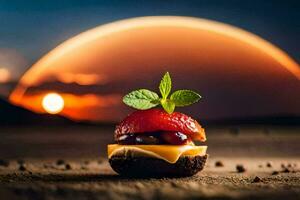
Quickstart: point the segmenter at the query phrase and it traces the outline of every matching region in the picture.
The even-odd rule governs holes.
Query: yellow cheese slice
[[[183,145],[125,145],[111,144],[107,146],[108,154],[108,158],[110,158],[114,155],[125,155],[129,156],[129,155],[138,157],[139,156],[144,156],[153,157],[157,158],[162,159],[170,163],[176,163],[180,156],[194,156],[198,155],[202,156],[206,154],[207,146],[203,146]]]

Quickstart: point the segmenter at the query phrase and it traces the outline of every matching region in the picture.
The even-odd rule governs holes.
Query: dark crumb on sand
[[[262,179],[260,177],[256,176],[253,180],[252,182],[255,183],[262,182]]]
[[[65,161],[61,159],[59,159],[56,161],[56,165],[61,165],[65,164]]]
[[[71,165],[67,163],[66,165],[65,163],[65,169],[68,170],[72,169]]]
[[[288,168],[284,168],[282,171],[283,173],[287,173],[291,172]]]
[[[7,167],[8,167],[10,163],[9,162],[9,161],[2,159],[0,159],[0,166]]]
[[[26,168],[24,164],[22,164],[19,166],[19,170],[22,171],[26,171]]]
[[[223,167],[224,165],[222,161],[216,161],[215,164],[216,167]]]
[[[280,173],[278,171],[274,171],[273,170],[272,175],[278,175]]]
[[[272,166],[272,163],[271,162],[267,162],[266,166],[269,168],[273,167]]]
[[[243,165],[239,164],[237,166],[236,164],[236,169],[238,173],[242,173],[246,171],[245,167]]]

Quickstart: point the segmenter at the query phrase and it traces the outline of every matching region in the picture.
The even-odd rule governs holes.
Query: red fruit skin
[[[161,132],[160,137],[165,143],[175,145],[185,145],[192,144],[191,138],[187,136],[186,135],[179,132]]]
[[[115,133],[115,139],[119,138],[120,136],[132,133],[132,134],[137,133],[151,132],[160,131],[176,131],[181,132],[187,135],[194,140],[202,141],[206,141],[206,138],[204,130],[197,121],[186,115],[178,112],[174,112],[171,114],[166,113],[163,109],[150,109],[148,110],[144,110],[136,111],[127,116],[116,128]]]

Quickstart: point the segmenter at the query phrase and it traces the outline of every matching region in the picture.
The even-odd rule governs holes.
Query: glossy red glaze
[[[186,145],[191,143],[192,142],[190,138],[184,134],[179,132],[162,132],[160,136],[160,137],[165,143],[175,145]]]
[[[201,127],[197,121],[186,115],[178,112],[174,112],[171,114],[166,113],[163,109],[151,109],[147,110],[136,111],[129,115],[116,127],[115,134],[115,139],[119,138],[120,136],[132,133],[154,132],[157,131],[176,131],[181,132],[187,135],[194,140],[205,141],[206,139],[205,133],[203,128]]]

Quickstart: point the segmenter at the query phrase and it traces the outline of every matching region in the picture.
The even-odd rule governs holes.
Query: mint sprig
[[[167,99],[168,96],[171,91],[172,85],[171,76],[170,78],[169,72],[166,72],[163,77],[160,83],[159,88],[161,94],[163,99]]]
[[[170,98],[175,104],[175,105],[179,107],[186,106],[190,105],[197,102],[202,97],[199,94],[193,91],[189,90],[176,90],[170,97]]]
[[[159,96],[156,93],[146,89],[140,89],[131,92],[125,96],[124,95],[123,101],[125,104],[134,108],[141,110],[146,110],[156,106],[160,104],[159,100]]]
[[[172,93],[168,99],[168,97],[171,92],[172,87],[172,83],[170,75],[167,71],[160,82],[159,89],[162,97],[160,98],[158,94],[152,91],[145,89],[141,89],[133,91],[123,97],[123,102],[127,105],[134,108],[141,110],[145,110],[161,105],[166,112],[170,114],[174,111],[176,106],[179,107],[186,106],[190,105],[199,101],[201,97],[198,93],[190,90],[178,90]]]

